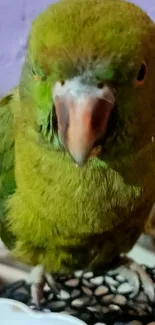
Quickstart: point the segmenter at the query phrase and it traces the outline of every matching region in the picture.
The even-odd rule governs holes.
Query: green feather
[[[16,93],[19,91],[15,90],[0,100],[0,235],[5,244],[10,248],[11,248],[14,242],[14,238],[12,234],[8,230],[6,215],[5,202],[9,195],[11,195],[14,193],[15,189],[14,162],[14,144],[13,121],[13,113],[12,109],[17,96]]]

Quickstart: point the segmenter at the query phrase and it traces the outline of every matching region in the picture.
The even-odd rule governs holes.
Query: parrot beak
[[[58,131],[61,141],[78,166],[83,166],[91,155],[97,155],[98,151],[96,145],[98,141],[104,138],[107,128],[109,119],[115,104],[115,100],[113,92],[109,86],[105,85],[101,90],[96,87],[88,86],[81,84],[75,80],[67,81],[64,86],[59,83],[56,83],[53,93],[54,102],[58,124]]]

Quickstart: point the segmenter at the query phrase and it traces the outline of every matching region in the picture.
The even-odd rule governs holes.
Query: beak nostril
[[[103,82],[99,82],[97,86],[100,90],[101,89],[104,87],[104,83]]]
[[[65,82],[66,81],[62,80],[60,82],[62,87],[63,85],[64,87]]]

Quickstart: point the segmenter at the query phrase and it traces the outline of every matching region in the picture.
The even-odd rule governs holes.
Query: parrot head
[[[52,5],[36,19],[33,23],[29,39],[27,55],[23,70],[21,81],[21,97],[29,103],[33,102],[36,123],[39,131],[45,139],[51,142],[51,147],[55,144],[61,150],[67,152],[79,166],[84,166],[90,157],[103,157],[103,159],[112,159],[116,156],[127,156],[132,150],[133,154],[149,142],[153,136],[153,127],[155,120],[155,98],[154,94],[155,84],[155,27],[150,18],[139,8],[133,4],[118,0],[63,0]]]

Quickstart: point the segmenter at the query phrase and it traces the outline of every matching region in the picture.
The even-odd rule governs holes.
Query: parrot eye
[[[145,76],[147,71],[147,67],[145,62],[142,62],[140,69],[138,73],[137,80],[136,81],[136,85],[139,86],[143,84],[145,79]]]
[[[39,81],[40,80],[45,81],[46,80],[46,76],[45,75],[39,76],[34,69],[35,68],[32,68],[32,72],[34,76],[35,77],[33,77],[35,81]]]
[[[34,77],[33,77],[35,81],[38,81],[39,80],[39,76],[38,76],[33,68],[32,67],[32,72]]]

